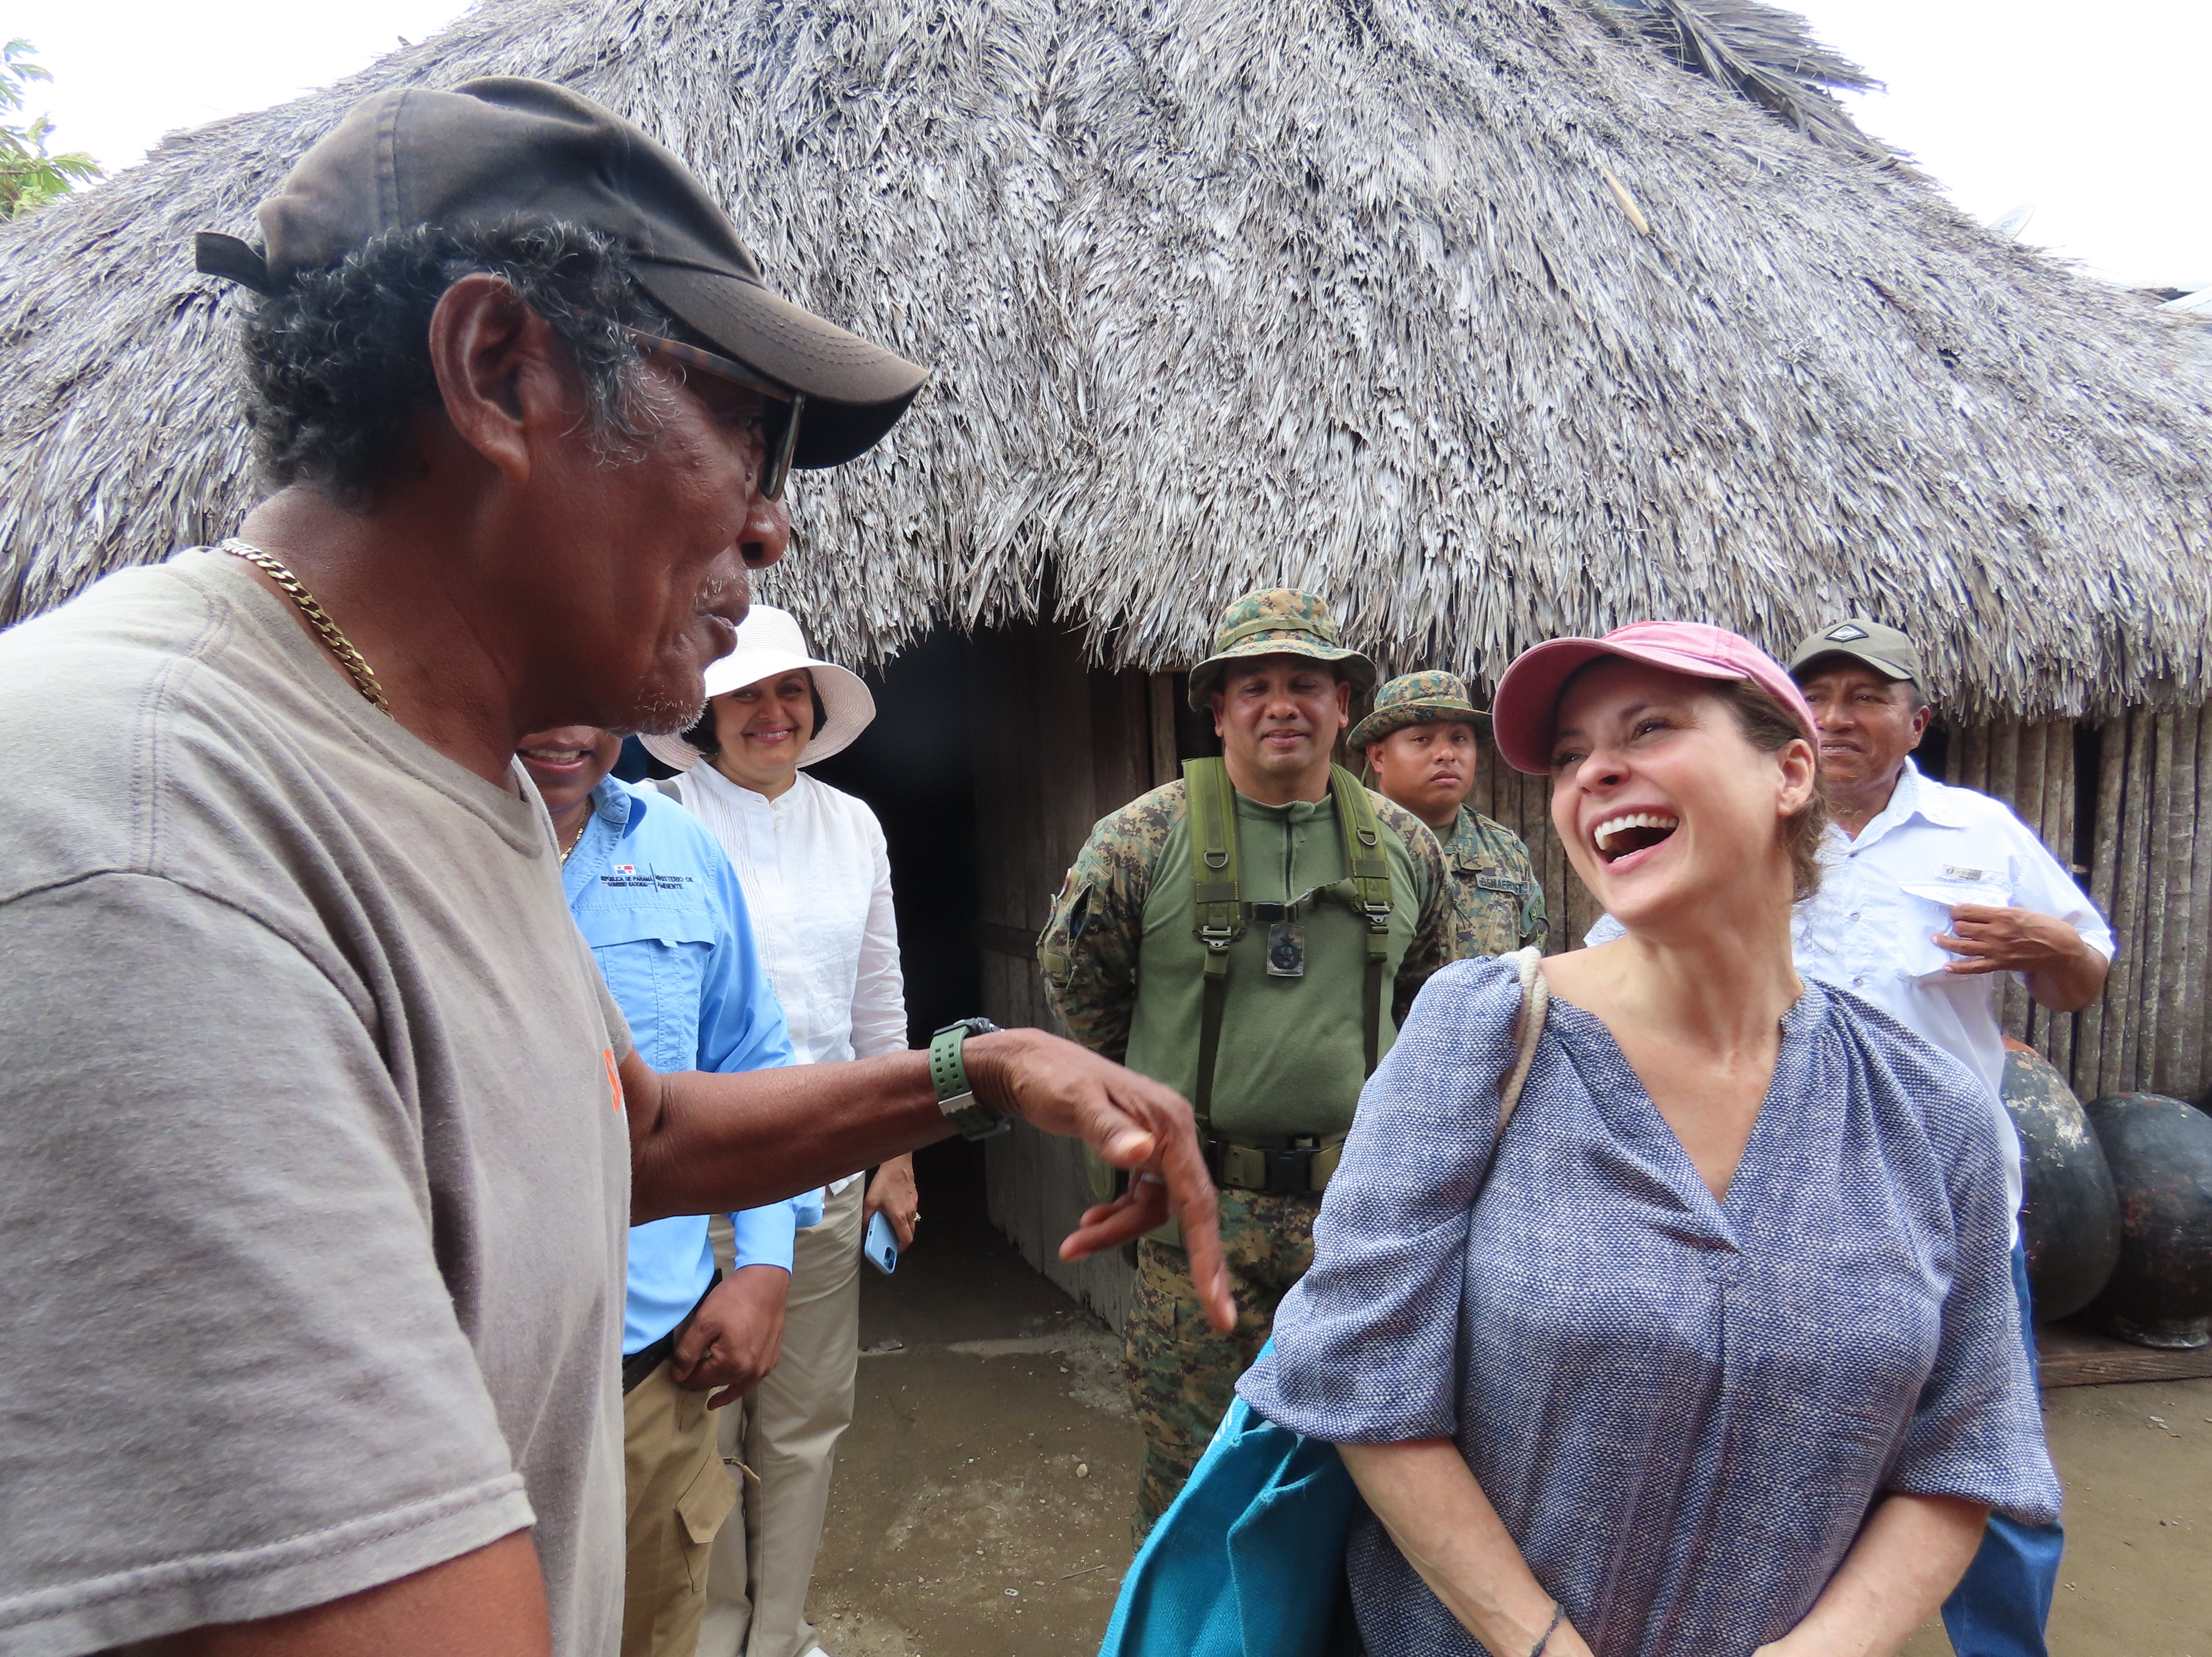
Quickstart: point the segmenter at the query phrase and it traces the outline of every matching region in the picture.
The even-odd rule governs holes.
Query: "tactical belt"
[[[1340,1161],[1345,1136],[1339,1133],[1324,1138],[1294,1141],[1285,1148],[1255,1147],[1218,1139],[1206,1140],[1209,1170],[1218,1185],[1230,1188],[1273,1193],[1319,1193],[1324,1190]]]

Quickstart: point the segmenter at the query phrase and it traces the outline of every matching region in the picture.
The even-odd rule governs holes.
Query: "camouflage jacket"
[[[1139,798],[1098,822],[1066,877],[1038,946],[1048,999],[1076,1041],[1107,1056],[1121,1060],[1127,1054],[1139,986],[1138,972],[1156,865],[1188,815],[1185,784],[1178,780]],[[1414,889],[1394,897],[1411,918],[1411,934],[1399,956],[1393,990],[1393,1023],[1402,1018],[1423,982],[1451,957],[1452,916],[1443,857],[1433,835],[1412,814],[1370,791],[1378,822],[1399,842],[1398,885],[1409,872]],[[1249,897],[1273,896],[1258,887],[1263,871],[1254,868]],[[1324,820],[1330,846],[1339,834],[1332,810]]]
[[[1532,944],[1542,947],[1549,930],[1544,892],[1533,871],[1526,845],[1505,827],[1462,804],[1450,835],[1440,835],[1451,896],[1451,959],[1500,955]]]

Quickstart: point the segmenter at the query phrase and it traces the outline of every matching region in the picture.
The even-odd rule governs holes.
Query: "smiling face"
[[[815,730],[814,689],[811,675],[805,670],[794,670],[714,698],[712,707],[718,750],[713,762],[717,769],[736,784],[774,798],[792,785],[799,757]]]
[[[1598,661],[1571,680],[1560,701],[1553,745],[1553,822],[1575,869],[1596,899],[1629,929],[1665,926],[1713,907],[1727,908],[1747,899],[1788,907],[1794,878],[1784,824],[1813,798],[1815,763],[1810,744],[1797,737],[1772,754],[1756,747],[1712,683],[1616,658]]]
[[[1820,758],[1824,786],[1847,792],[1893,784],[1908,755],[1917,749],[1932,719],[1933,710],[1919,701],[1911,682],[1890,679],[1869,665],[1847,658],[1833,657],[1810,665],[1821,670],[1802,679],[1801,687],[1814,713],[1820,740]]]
[[[589,726],[565,726],[526,735],[518,744],[516,755],[544,798],[549,811],[558,822],[581,804],[618,761],[623,738],[609,731]]]
[[[1419,724],[1404,727],[1367,746],[1366,756],[1381,792],[1434,828],[1449,828],[1472,787],[1476,773],[1478,744],[1474,726],[1462,719]]]
[[[1349,721],[1350,685],[1340,682],[1330,664],[1284,653],[1229,662],[1211,699],[1216,728],[1233,784],[1248,797],[1273,804],[1321,798],[1327,792],[1331,755],[1337,738]]]

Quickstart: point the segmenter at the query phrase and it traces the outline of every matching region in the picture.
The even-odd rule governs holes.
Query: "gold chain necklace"
[[[380,712],[392,717],[392,711],[376,676],[363,656],[297,577],[276,558],[258,548],[232,537],[221,543],[220,549],[247,561],[265,572],[292,602],[319,639],[335,655],[361,695]]]

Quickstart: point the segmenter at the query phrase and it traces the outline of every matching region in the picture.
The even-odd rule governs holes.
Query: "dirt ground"
[[[1030,1270],[995,1232],[931,1194],[925,1166],[925,1210],[950,1222],[908,1254],[892,1279],[864,1270],[861,1367],[855,1421],[842,1446],[811,1610],[830,1657],[1085,1657],[1095,1651],[1130,1554],[1129,1524],[1139,1441],[1115,1369],[1117,1342],[1097,1320]],[[2057,1389],[2045,1395],[2052,1448],[2068,1492],[2069,1548],[2050,1628],[2051,1657],[2212,1657],[2212,1381]],[[1952,1650],[1938,1623],[1908,1644],[1905,1657],[1943,1657]]]

